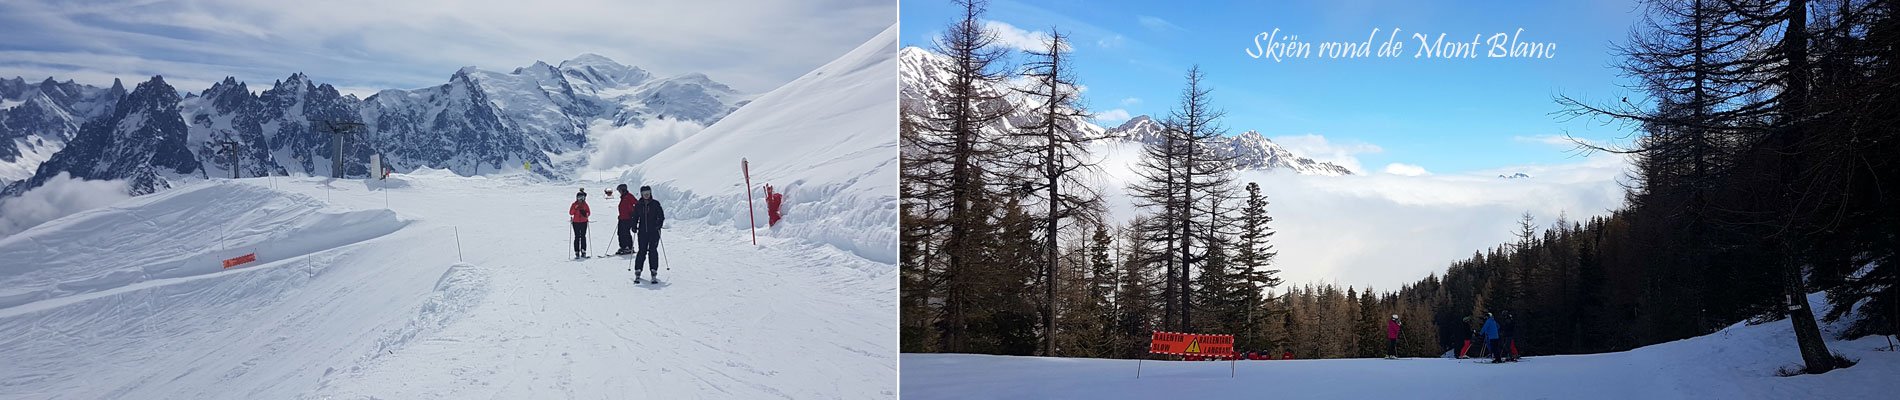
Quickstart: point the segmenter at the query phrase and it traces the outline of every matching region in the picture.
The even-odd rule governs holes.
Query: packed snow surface
[[[0,240],[0,307],[0,398],[890,398],[895,394],[895,268],[821,243],[768,237],[753,247],[742,230],[701,220],[674,219],[663,233],[664,266],[660,284],[634,284],[627,257],[569,260],[571,186],[428,173],[396,176],[391,182],[291,178],[204,182],[65,217]],[[597,254],[611,249],[612,206],[595,196],[591,251]],[[220,259],[254,251],[260,261],[223,270]]]
[[[1712,334],[1615,353],[1533,357],[1515,363],[1493,364],[1486,360],[1436,358],[1287,360],[1224,362],[1148,361],[1081,359],[952,354],[903,354],[901,389],[905,399],[1245,399],[1268,398],[1353,399],[1853,399],[1892,398],[1900,386],[1900,352],[1882,351],[1889,344],[1878,335],[1851,341],[1829,341],[1830,350],[1860,361],[1856,366],[1819,375],[1777,376],[1778,369],[1798,366],[1801,361],[1789,320],[1756,325],[1738,324]],[[1809,301],[1823,308],[1824,297],[1816,293]],[[1839,326],[1829,326],[1829,338]]]

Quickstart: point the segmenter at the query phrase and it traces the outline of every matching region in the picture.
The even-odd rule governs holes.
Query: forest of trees
[[[1164,136],[1146,145],[1132,187],[1139,213],[1124,224],[1101,219],[1101,201],[1081,177],[1096,170],[1087,160],[1087,141],[1071,122],[1086,117],[1059,32],[1019,70],[1003,65],[1014,56],[981,27],[982,2],[970,0],[932,49],[952,61],[952,70],[921,103],[902,106],[902,351],[1144,358],[1150,331],[1234,333],[1238,350],[1290,351],[1302,358],[1364,357],[1382,354],[1383,320],[1395,314],[1405,321],[1399,352],[1406,356],[1434,356],[1458,347],[1488,312],[1510,311],[1525,354],[1572,354],[1623,350],[1707,333],[1739,321],[1793,320],[1807,372],[1820,373],[1845,364],[1828,352],[1804,294],[1824,290],[1832,304],[1860,305],[1847,337],[1893,333],[1900,324],[1900,267],[1894,257],[1900,238],[1900,137],[1900,23],[1895,0],[1646,0],[1646,17],[1618,47],[1624,72],[1643,96],[1604,103],[1560,96],[1564,116],[1628,125],[1638,133],[1627,145],[1577,142],[1588,150],[1624,153],[1632,158],[1625,207],[1604,216],[1541,223],[1523,214],[1514,242],[1482,250],[1410,285],[1383,290],[1325,285],[1285,285],[1277,278],[1267,198],[1257,184],[1235,182],[1229,163],[1208,150],[1207,141],[1225,136],[1214,94],[1198,67],[1186,72],[1179,102],[1163,122]],[[994,89],[1016,76],[1037,83],[1011,94]],[[1822,319],[1843,318],[1850,307],[1836,307]]]
[[[1454,264],[1442,279],[1428,278],[1413,287],[1423,291],[1437,281],[1449,296],[1439,308],[1439,320],[1481,309],[1519,310],[1526,352],[1547,354],[1612,351],[1704,334],[1736,322],[1792,319],[1807,372],[1823,373],[1841,364],[1825,347],[1805,294],[1824,290],[1832,304],[1862,306],[1846,335],[1891,334],[1897,327],[1895,246],[1900,245],[1900,166],[1893,161],[1900,151],[1900,22],[1894,1],[1842,0],[1653,0],[1645,2],[1647,17],[1619,47],[1623,71],[1647,97],[1604,105],[1560,96],[1569,116],[1627,124],[1640,132],[1632,145],[1615,146],[1578,142],[1589,150],[1626,153],[1633,157],[1626,208],[1586,223],[1558,222],[1542,233]],[[1836,307],[1822,318],[1842,318],[1851,307]]]
[[[1086,151],[1089,138],[1075,128],[1090,116],[1080,101],[1063,33],[1051,31],[1045,49],[1014,54],[997,46],[995,36],[981,27],[982,1],[963,1],[964,17],[950,25],[932,49],[950,61],[950,72],[920,104],[907,104],[900,127],[903,144],[903,227],[902,348],[909,352],[949,352],[1127,358],[1146,357],[1150,334],[1156,330],[1233,333],[1238,349],[1294,353],[1300,357],[1352,357],[1381,355],[1385,317],[1398,314],[1410,321],[1428,321],[1431,303],[1395,291],[1379,294],[1358,288],[1308,285],[1278,292],[1267,197],[1258,184],[1234,182],[1230,163],[1208,145],[1226,134],[1204,75],[1197,67],[1186,72],[1180,103],[1164,121],[1164,138],[1144,147],[1139,180],[1130,187],[1143,213],[1124,225],[1101,219],[1102,202],[1083,175],[1097,172]],[[1430,323],[1409,324],[1402,353],[1423,356],[1438,351]],[[1015,55],[1027,60],[1019,69],[1003,65]],[[1025,78],[1029,87],[1003,85],[1011,78]]]

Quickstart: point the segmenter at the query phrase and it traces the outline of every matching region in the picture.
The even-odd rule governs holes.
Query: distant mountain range
[[[1250,130],[1237,135],[1225,137],[1214,150],[1233,159],[1233,166],[1239,169],[1268,170],[1285,170],[1300,174],[1338,176],[1355,174],[1349,169],[1332,163],[1318,161],[1297,155],[1255,131]],[[907,47],[899,51],[900,105],[914,114],[934,112],[926,100],[929,93],[944,90],[939,82],[946,82],[951,70],[950,60],[943,56],[918,47]],[[1147,143],[1161,139],[1161,124],[1147,115],[1133,117],[1117,127],[1106,128],[1084,119],[1066,120],[1079,134],[1093,137],[1108,137],[1118,141]],[[1009,115],[990,128],[1002,133],[1032,120],[1030,115]],[[984,89],[994,93],[1010,93],[1007,87],[993,87]],[[990,106],[1002,107],[1001,103]]]
[[[360,126],[343,149],[347,175],[364,176],[371,153],[380,154],[384,163],[399,171],[428,166],[470,175],[531,164],[533,173],[551,177],[564,168],[550,164],[550,157],[587,148],[588,125],[640,126],[659,117],[711,125],[754,98],[697,73],[662,78],[598,55],[584,54],[555,66],[542,62],[503,73],[468,67],[455,71],[444,85],[407,90],[389,89],[360,100],[298,72],[260,92],[231,77],[197,93],[183,93],[156,75],[128,92],[118,80],[109,89],[49,79],[33,85],[20,78],[0,81],[0,186],[0,196],[18,195],[63,172],[80,179],[127,179],[135,196],[168,188],[170,179],[182,176],[230,176],[229,156],[220,153],[218,142],[237,142],[240,176],[301,174],[330,175],[333,150],[331,127]]]

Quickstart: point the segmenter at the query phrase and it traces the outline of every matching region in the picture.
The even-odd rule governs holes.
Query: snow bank
[[[122,202],[113,207],[90,210],[0,240],[0,281],[0,309],[80,294],[107,291],[153,280],[190,277],[224,271],[221,260],[255,252],[258,260],[239,268],[256,266],[386,235],[408,223],[387,210],[345,211],[327,208],[323,201],[307,196],[291,194],[249,184],[227,181],[209,181]]]
[[[430,332],[438,331],[463,317],[486,297],[489,291],[490,272],[473,264],[459,262],[450,266],[437,281],[431,294],[406,324],[385,334],[377,343],[374,351],[358,363],[367,363],[383,355],[390,354]]]
[[[623,175],[621,181],[653,186],[672,219],[705,219],[714,224],[745,228],[750,224],[740,159],[750,160],[753,205],[761,235],[806,239],[835,246],[874,261],[895,264],[897,257],[897,151],[895,51],[897,29],[894,25],[851,52],[763,96],[702,131],[658,153]],[[785,194],[785,218],[778,227],[768,230],[762,188],[767,183]]]
[[[1529,357],[1518,363],[1490,364],[1486,361],[1445,359],[1348,359],[1239,362],[1232,373],[1228,362],[1144,361],[1137,380],[1135,360],[1074,359],[951,354],[903,354],[901,391],[906,399],[1079,398],[1095,399],[1204,398],[1261,398],[1265,397],[1454,399],[1493,398],[1609,399],[1614,398],[1676,399],[1808,399],[1889,398],[1900,389],[1900,353],[1875,350],[1887,346],[1880,336],[1829,343],[1830,349],[1860,362],[1856,366],[1820,375],[1779,377],[1776,370],[1801,363],[1790,322],[1785,320],[1751,326],[1738,324],[1709,335],[1614,353],[1566,356]],[[1809,297],[1818,312],[1826,312],[1825,296],[1818,293]]]

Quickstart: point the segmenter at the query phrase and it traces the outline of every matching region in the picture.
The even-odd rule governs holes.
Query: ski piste
[[[67,216],[0,239],[0,382],[0,398],[250,399],[349,398],[892,398],[896,397],[897,267],[894,63],[895,24],[865,46],[750,102],[748,106],[638,163],[603,172],[613,181],[651,185],[670,217],[662,261],[699,266],[686,274],[633,287],[612,260],[560,264],[574,254],[547,253],[546,248],[571,246],[572,226],[549,221],[565,214],[578,182],[505,172],[471,176],[422,167],[397,171],[385,182],[307,176],[173,181],[168,189]],[[755,181],[802,182],[791,191],[812,200],[787,229],[777,229],[753,247],[733,201],[744,195],[734,163],[750,156]],[[253,248],[257,261],[224,270],[218,261]],[[594,254],[606,248],[603,228],[593,227]],[[605,181],[581,181],[597,191]]]

